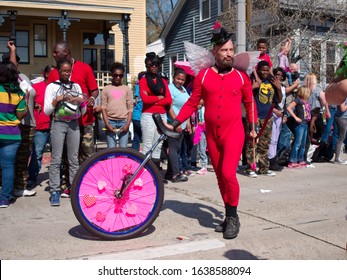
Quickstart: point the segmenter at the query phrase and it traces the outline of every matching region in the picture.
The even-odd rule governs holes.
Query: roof
[[[110,4],[104,5],[99,5],[88,3],[79,3],[71,1],[62,1],[42,0],[44,1],[31,0],[21,1],[5,0],[1,2],[1,7],[11,7],[12,9],[21,8],[40,9],[61,10],[66,9],[76,11],[84,12],[88,12],[92,11],[98,13],[129,13],[129,14],[133,13],[133,8],[118,6]],[[107,2],[112,4],[112,1]]]
[[[146,52],[154,52],[160,57],[164,56],[165,54],[164,45],[161,38],[157,40],[146,46]]]
[[[178,0],[178,1],[175,6],[174,9],[171,14],[160,36],[161,38],[165,38],[171,29],[177,18],[180,14],[181,11],[183,7],[186,2],[186,0]]]

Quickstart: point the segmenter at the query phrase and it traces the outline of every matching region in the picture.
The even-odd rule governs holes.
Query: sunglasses
[[[71,73],[72,70],[71,69],[67,70],[63,69],[60,69],[59,72],[63,74],[67,74]]]
[[[148,69],[149,68],[154,67],[159,67],[159,63],[157,63],[155,62],[151,64],[147,64]]]
[[[124,74],[112,74],[113,77],[118,78],[123,78],[124,76]]]

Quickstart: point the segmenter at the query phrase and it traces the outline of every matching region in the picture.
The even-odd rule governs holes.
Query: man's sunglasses
[[[112,74],[113,77],[117,78],[120,77],[118,78],[123,78],[124,76],[124,74]]]

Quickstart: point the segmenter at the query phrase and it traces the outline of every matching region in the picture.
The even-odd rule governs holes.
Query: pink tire
[[[130,176],[144,160],[144,155],[132,149],[117,148],[103,150],[95,154],[82,164],[76,175],[73,182],[70,195],[73,210],[76,217],[82,226],[92,234],[103,239],[110,240],[118,240],[129,239],[138,236],[147,229],[156,219],[162,207],[164,195],[164,188],[160,173],[152,161],[149,161],[140,171],[121,198],[116,198],[115,193],[121,189],[124,176]]]

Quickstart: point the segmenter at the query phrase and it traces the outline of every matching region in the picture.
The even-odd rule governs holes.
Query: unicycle
[[[179,133],[167,130],[161,118],[160,114],[153,114],[154,121],[160,133],[160,137],[150,150],[144,155],[137,151],[130,148],[111,148],[102,150],[96,153],[84,162],[80,167],[74,179],[72,184],[70,197],[73,211],[77,219],[83,227],[93,235],[106,240],[121,240],[133,238],[139,235],[147,229],[155,220],[158,216],[163,204],[164,194],[164,188],[161,174],[153,162],[150,160],[153,152],[159,143],[168,137],[179,138]]]

